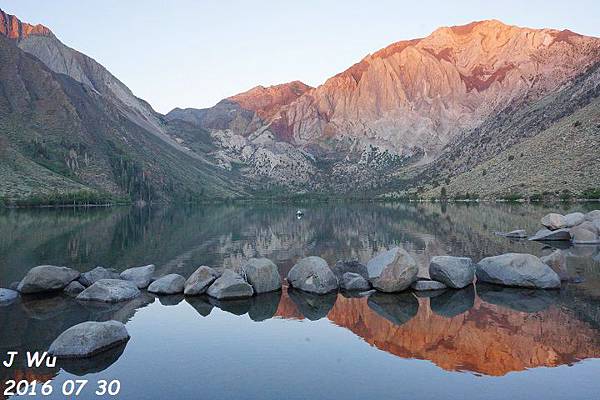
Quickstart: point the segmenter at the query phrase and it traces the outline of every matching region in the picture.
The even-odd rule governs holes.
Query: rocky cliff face
[[[13,40],[20,40],[25,39],[33,35],[44,36],[53,36],[52,32],[46,27],[42,25],[33,25],[21,22],[17,17],[6,13],[0,9],[0,34],[2,34]]]

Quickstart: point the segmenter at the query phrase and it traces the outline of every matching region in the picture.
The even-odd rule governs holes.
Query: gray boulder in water
[[[14,290],[2,288],[0,288],[0,305],[6,305],[11,303],[15,301],[18,297],[18,292]]]
[[[219,274],[213,269],[207,266],[201,266],[186,280],[184,288],[184,295],[190,296],[199,295],[205,293],[209,286],[218,278]]]
[[[589,221],[591,221],[600,220],[600,210],[594,210],[590,212],[589,212],[585,215],[585,219]]]
[[[25,294],[49,292],[62,290],[71,282],[79,278],[80,273],[70,268],[46,265],[43,265],[32,268],[18,285],[18,291]]]
[[[572,242],[575,244],[600,244],[600,240],[597,233],[596,233],[591,230],[586,229],[581,227],[575,227],[570,229],[570,233],[572,238]]]
[[[88,287],[98,281],[102,279],[121,279],[118,273],[112,270],[110,270],[100,266],[99,266],[87,272],[81,274],[78,280],[83,286]]]
[[[440,256],[436,256],[431,259],[429,268],[429,272],[431,279],[441,282],[451,288],[460,289],[469,285],[473,282],[475,275],[475,268],[470,258],[464,257]]]
[[[561,283],[559,276],[547,265],[542,262],[538,257],[529,254],[511,253],[501,255],[482,259],[476,266],[476,273],[478,281],[492,283],[507,286],[526,287],[533,288],[546,289],[559,288]]]
[[[327,264],[321,257],[312,256],[301,259],[297,262],[288,273],[287,279],[291,286],[297,289],[312,293],[321,294],[329,293],[338,289],[338,281],[332,271]]]
[[[242,271],[248,283],[252,285],[255,293],[266,293],[279,290],[281,289],[281,278],[277,266],[270,260],[266,258],[253,258],[248,260],[242,268]]]
[[[367,264],[367,269],[369,276],[369,280],[374,288],[380,291],[389,293],[402,291],[408,288],[417,279],[418,267],[416,262],[403,248],[396,247],[379,254],[370,260]]]
[[[360,274],[351,272],[345,272],[342,276],[340,283],[341,288],[350,291],[354,291],[358,290],[362,291],[370,289],[371,287],[370,283],[362,276]]]
[[[148,292],[156,294],[169,295],[183,293],[186,281],[184,277],[178,274],[168,274],[156,280],[150,284],[148,288]]]
[[[547,229],[541,229],[533,236],[528,239],[531,241],[571,241],[571,234],[569,229],[560,229],[552,231]]]
[[[567,227],[567,222],[564,216],[560,214],[555,213],[551,213],[544,216],[541,220],[541,224],[547,228],[551,230],[555,230],[560,229]]]
[[[364,279],[368,280],[368,272],[366,266],[358,261],[354,260],[338,260],[332,269],[332,270],[337,279],[341,282],[343,275],[348,272],[355,273],[361,275]]]
[[[540,260],[554,270],[562,281],[569,281],[569,274],[567,268],[567,262],[566,257],[562,250],[556,249],[551,253],[547,255],[540,257]]]
[[[155,271],[155,265],[151,264],[146,266],[136,267],[130,268],[123,271],[120,275],[121,279],[129,281],[134,282],[139,289],[143,289],[147,288],[150,284]]]
[[[140,292],[136,285],[132,282],[123,280],[109,279],[104,279],[98,281],[86,289],[77,296],[77,300],[84,301],[92,301],[110,303],[115,303],[132,299],[138,296]]]
[[[584,214],[579,212],[574,212],[576,213],[572,213],[565,215],[566,228],[567,227],[573,227],[582,224],[585,220],[585,216]]]
[[[411,285],[411,288],[416,291],[425,291],[442,290],[448,288],[444,283],[434,280],[419,279]]]
[[[81,323],[70,328],[65,331],[51,344],[48,352],[52,355],[61,358],[83,358],[92,356],[122,344],[128,341],[130,337],[124,324],[117,321],[113,321],[99,322],[90,321]]]
[[[238,299],[251,297],[254,293],[252,286],[245,281],[240,275],[230,270],[225,270],[220,277],[213,282],[207,290],[207,294],[212,297],[221,300]]]

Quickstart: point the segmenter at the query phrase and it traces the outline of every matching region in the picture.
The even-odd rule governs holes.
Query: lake
[[[64,398],[58,390],[67,380],[86,379],[90,382],[79,397],[93,399],[97,380],[120,380],[119,399],[361,399],[368,398],[463,399],[597,399],[600,388],[600,246],[563,246],[571,281],[558,290],[521,290],[482,285],[439,293],[359,296],[344,294],[317,296],[285,288],[281,291],[244,300],[221,302],[205,297],[154,296],[147,293],[126,303],[91,307],[64,296],[26,297],[0,307],[0,360],[9,351],[44,351],[63,330],[86,320],[125,322],[132,339],[124,345],[87,360],[63,360],[54,367],[27,368],[21,357],[9,368],[0,365],[0,383],[8,380],[51,381],[55,392],[44,398]],[[507,239],[493,233],[521,228],[533,233],[540,228],[540,218],[549,212],[589,211],[599,204],[548,205],[494,204],[402,204],[360,203],[304,205],[305,216],[296,218],[297,205],[244,204],[198,207],[174,207],[0,210],[0,288],[20,280],[31,267],[42,264],[65,265],[85,272],[99,265],[119,270],[152,263],[157,266],[157,276],[175,272],[187,277],[200,265],[237,269],[250,257],[268,257],[278,265],[282,280],[298,259],[316,254],[332,265],[339,259],[357,259],[364,263],[381,251],[399,244],[418,261],[421,275],[426,276],[430,257],[440,255],[470,256],[475,260],[507,252],[523,252],[541,256],[555,249],[542,243]]]

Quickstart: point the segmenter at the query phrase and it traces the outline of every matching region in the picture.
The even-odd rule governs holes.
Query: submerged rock
[[[71,282],[79,278],[80,273],[70,268],[46,265],[42,265],[31,269],[19,284],[18,291],[25,294],[42,293],[62,290]]]
[[[178,274],[169,274],[156,280],[150,284],[147,290],[151,293],[169,295],[183,293],[186,281],[184,277]]]
[[[88,287],[98,281],[102,279],[121,279],[118,273],[112,270],[110,270],[100,266],[97,267],[87,272],[82,273],[78,280],[84,287]]]
[[[98,281],[86,289],[77,296],[77,300],[86,301],[93,301],[109,303],[114,303],[132,299],[138,296],[140,292],[136,285],[132,282],[123,280],[107,279]]]
[[[64,292],[66,294],[73,297],[76,297],[77,295],[85,290],[85,288],[80,282],[76,281],[72,281],[70,284],[65,287]]]
[[[380,291],[389,293],[402,291],[410,287],[411,284],[416,281],[417,277],[418,269],[416,261],[403,249],[396,247],[379,254],[370,260],[367,265],[367,270],[369,274],[369,280],[373,287]]]
[[[213,269],[207,266],[201,266],[186,280],[184,288],[184,294],[188,296],[192,296],[199,295],[205,293],[209,286],[218,278],[219,274]]]
[[[214,281],[207,291],[208,295],[214,298],[223,300],[228,299],[235,299],[251,297],[254,293],[252,286],[245,281],[240,275],[230,270],[226,269],[219,278]]]
[[[474,286],[471,285],[463,289],[457,290],[450,289],[437,296],[430,298],[430,304],[431,310],[437,314],[447,318],[452,318],[469,310],[474,306],[475,294]]]
[[[338,283],[337,279],[325,261],[321,257],[312,256],[301,259],[297,262],[288,273],[287,279],[291,286],[297,289],[312,293],[323,294],[338,290]]]
[[[65,331],[50,345],[49,352],[52,355],[61,358],[80,358],[89,357],[124,343],[128,341],[130,337],[124,324],[117,321],[97,322],[89,321],[81,323],[70,328]]]
[[[470,258],[464,257],[440,256],[436,256],[431,259],[429,268],[429,272],[431,279],[441,282],[451,288],[460,289],[472,284],[475,276],[475,268]]]
[[[369,307],[375,312],[382,317],[396,325],[401,325],[407,322],[414,317],[418,313],[419,303],[417,299],[410,293],[400,293],[396,294],[384,293],[375,293],[370,296],[369,297],[367,302]]]
[[[571,236],[569,229],[560,229],[552,231],[547,229],[543,229],[538,231],[535,235],[529,238],[530,241],[571,241]]]
[[[11,304],[12,303],[17,299],[19,295],[18,292],[10,289],[0,288],[0,306],[5,305]]]
[[[148,287],[152,281],[152,277],[155,271],[155,265],[151,264],[146,266],[136,267],[130,268],[123,271],[120,275],[121,279],[129,281],[134,282],[136,286],[140,289],[144,289]]]
[[[347,272],[343,274],[340,284],[341,288],[350,291],[362,291],[370,289],[371,287],[370,283],[362,276],[357,273]]]
[[[527,234],[525,230],[512,230],[514,231],[506,232],[496,232],[497,235],[509,238],[513,238],[518,239],[527,238]]]
[[[530,254],[508,253],[501,255],[482,259],[476,266],[476,273],[478,281],[510,286],[515,286],[545,289],[560,288],[560,277],[549,266],[545,264],[537,257]]]
[[[265,293],[280,290],[281,288],[281,280],[277,266],[270,260],[266,258],[253,258],[248,260],[246,264],[242,267],[242,271],[248,283],[252,285],[255,293]]]
[[[419,279],[411,285],[411,288],[416,291],[427,291],[442,290],[447,288],[447,286],[443,283],[438,281],[432,280]]]
[[[544,216],[541,220],[541,224],[550,230],[556,230],[567,227],[567,222],[564,216],[560,214],[555,213],[551,213]]]
[[[572,213],[565,215],[566,228],[567,227],[573,227],[582,224],[585,220],[585,216],[584,214],[579,212],[574,212],[576,213]]]
[[[336,262],[336,263],[332,269],[332,271],[340,283],[342,280],[342,276],[348,272],[357,274],[361,275],[364,279],[368,280],[369,277],[367,269],[365,265],[355,260],[341,260]]]

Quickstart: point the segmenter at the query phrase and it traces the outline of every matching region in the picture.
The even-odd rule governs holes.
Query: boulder
[[[369,280],[373,287],[379,291],[391,293],[394,292],[399,292],[408,288],[417,279],[418,267],[416,262],[403,248],[396,247],[379,254],[370,260],[367,264],[367,269],[369,276]]]
[[[565,281],[569,280],[569,275],[567,269],[567,264],[566,257],[563,251],[558,249],[547,255],[540,257],[540,260],[551,268],[560,277],[561,281]]]
[[[209,286],[217,279],[219,274],[213,269],[207,266],[201,266],[186,280],[184,287],[184,294],[188,296],[192,296],[199,295],[205,293]]]
[[[120,275],[121,279],[134,282],[139,289],[144,289],[148,287],[152,281],[152,277],[155,271],[155,265],[151,264],[146,266],[136,267],[130,268],[123,271]]]
[[[482,259],[476,266],[476,273],[478,281],[492,283],[507,286],[513,286],[546,289],[559,288],[561,282],[559,277],[549,266],[545,264],[537,257],[529,254],[509,253],[501,255]]]
[[[2,288],[0,288],[0,305],[6,305],[11,303],[15,301],[18,297],[18,292],[14,290]]]
[[[594,210],[590,212],[589,212],[585,215],[585,219],[589,221],[591,221],[600,220],[600,210]]]
[[[156,280],[149,285],[147,290],[151,293],[167,295],[183,293],[186,281],[184,277],[178,274],[168,274]]]
[[[338,281],[332,271],[327,264],[321,257],[312,256],[301,259],[297,262],[288,273],[287,279],[291,286],[297,289],[312,293],[321,294],[329,293],[338,289]]]
[[[586,229],[587,230],[596,234],[600,234],[600,220],[597,220],[593,221],[586,221],[581,224],[577,225],[576,228]]]
[[[136,285],[132,282],[123,280],[109,279],[104,279],[98,281],[86,289],[77,296],[77,300],[86,301],[92,301],[108,303],[115,303],[132,299],[138,296],[140,292]]]
[[[348,272],[355,273],[361,275],[364,279],[368,280],[368,273],[367,269],[365,265],[355,260],[340,260],[339,262],[338,260],[332,269],[332,271],[340,283],[343,275]]]
[[[578,227],[570,228],[570,232],[572,239],[572,243],[577,244],[600,244],[600,240],[597,234],[587,229],[582,228]]]
[[[475,268],[470,258],[464,257],[440,256],[436,256],[431,259],[429,268],[429,272],[431,279],[441,282],[451,288],[460,289],[469,285],[473,282],[475,275]]]
[[[252,286],[245,281],[240,275],[230,270],[225,270],[220,277],[213,282],[208,288],[207,293],[211,297],[222,300],[233,299],[237,299],[251,297],[254,293]]]
[[[584,214],[579,212],[574,212],[576,213],[571,213],[564,216],[566,224],[566,227],[573,227],[579,225],[585,221],[585,216]]]
[[[528,239],[531,241],[571,241],[571,235],[569,229],[560,229],[552,231],[547,229],[541,229],[533,236]]]
[[[84,291],[85,287],[78,281],[73,281],[67,285],[64,290],[64,293],[70,296],[75,297],[80,293]]]
[[[357,273],[349,272],[345,272],[342,276],[340,283],[341,288],[350,291],[355,291],[357,290],[362,291],[370,289],[371,287],[368,281],[364,277]]]
[[[87,272],[82,273],[78,280],[84,287],[88,287],[98,281],[102,279],[121,279],[118,273],[112,270],[110,270],[100,266],[97,267]]]
[[[560,214],[555,213],[551,213],[544,216],[541,220],[541,224],[550,230],[554,230],[561,229],[567,227],[567,222],[564,216]]]
[[[506,232],[496,232],[497,235],[509,238],[513,238],[518,239],[527,238],[527,234],[525,230],[512,230],[514,231]]]
[[[444,283],[433,280],[431,280],[419,279],[411,285],[411,288],[416,291],[421,291],[442,290],[447,288],[447,287]]]
[[[48,353],[59,358],[83,358],[92,356],[122,344],[128,341],[130,337],[124,324],[117,321],[113,321],[99,322],[90,321],[81,323],[70,328],[65,331],[51,344]]]
[[[252,258],[242,267],[242,271],[248,283],[252,285],[255,293],[265,293],[280,290],[281,288],[281,278],[277,266],[270,260],[266,258]]]
[[[70,268],[46,265],[42,265],[31,269],[19,284],[18,291],[25,294],[39,293],[63,290],[69,283],[79,278],[80,273]]]

